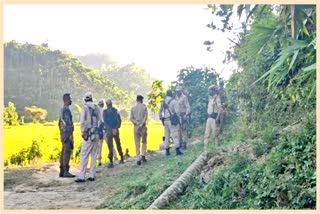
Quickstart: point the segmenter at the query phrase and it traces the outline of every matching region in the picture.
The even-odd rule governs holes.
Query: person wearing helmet
[[[179,117],[180,122],[179,137],[179,141],[183,150],[186,150],[188,141],[188,135],[187,131],[188,125],[188,121],[187,119],[189,115],[191,110],[188,99],[186,95],[182,93],[182,89],[183,90],[181,86],[178,86],[176,89],[176,99],[178,106],[178,111],[177,113]]]
[[[98,143],[99,139],[98,128],[102,122],[102,118],[99,110],[96,104],[93,103],[92,95],[90,92],[86,92],[84,99],[85,103],[82,110],[80,117],[80,123],[81,133],[83,141],[81,148],[80,157],[80,172],[78,177],[74,182],[86,182],[85,177],[87,165],[88,163],[89,155],[91,155],[91,163],[88,181],[95,181],[95,171],[97,154],[99,145]]]
[[[207,119],[205,133],[204,138],[204,142],[205,150],[207,150],[210,136],[213,135],[217,145],[220,145],[219,134],[217,128],[221,112],[221,100],[218,92],[218,88],[213,85],[208,88],[209,93],[208,110],[207,108],[208,117]]]

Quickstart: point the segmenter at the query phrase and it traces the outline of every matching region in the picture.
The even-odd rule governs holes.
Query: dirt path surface
[[[22,177],[16,172],[8,172],[8,176],[9,176],[16,180],[14,185],[5,185],[4,196],[4,208],[7,209],[79,209],[95,209],[96,206],[100,204],[103,198],[99,192],[93,190],[93,184],[88,182],[81,184],[75,183],[73,178],[61,178],[58,176],[59,168],[59,164],[49,164],[37,169],[28,169],[32,172]],[[69,171],[74,174],[78,174],[78,170],[73,168]],[[97,168],[97,173],[101,172],[101,168]],[[16,173],[21,178],[14,178]]]

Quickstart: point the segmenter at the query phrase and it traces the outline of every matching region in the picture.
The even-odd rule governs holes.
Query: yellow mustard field
[[[24,149],[27,149],[31,147],[33,141],[37,142],[41,154],[41,158],[37,158],[37,162],[43,162],[58,161],[59,156],[61,149],[61,145],[58,126],[56,122],[41,124],[34,124],[32,123],[19,126],[4,127],[4,160],[7,166],[11,166],[10,160],[13,155],[18,154]],[[164,133],[163,127],[160,122],[150,122],[147,127],[148,128],[147,143],[147,150],[152,151],[158,150]],[[133,131],[133,125],[129,122],[123,122],[120,129],[120,137],[123,153],[128,147],[130,156],[135,156],[135,147]],[[79,123],[75,123],[74,139],[75,143],[71,162],[78,162],[79,160],[78,156],[82,142]],[[104,140],[102,151],[102,162],[107,162],[108,149],[105,141]]]

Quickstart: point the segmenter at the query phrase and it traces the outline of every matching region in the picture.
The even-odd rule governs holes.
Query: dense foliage
[[[181,209],[302,209],[310,208],[315,210],[316,190],[316,155],[315,138],[316,134],[315,103],[316,99],[315,88],[316,81],[315,20],[315,5],[288,5],[284,6],[276,5],[222,5],[218,6],[209,5],[215,17],[222,21],[221,27],[211,24],[207,25],[214,30],[235,32],[230,21],[232,14],[236,13],[239,17],[246,15],[245,20],[242,24],[242,30],[237,33],[238,37],[229,51],[227,51],[225,63],[236,61],[240,68],[233,73],[226,86],[229,115],[233,123],[228,127],[224,137],[224,144],[236,144],[240,142],[244,142],[252,147],[255,159],[250,158],[247,154],[240,153],[227,155],[224,165],[214,170],[211,180],[206,186],[199,179],[195,179],[192,186],[182,198],[170,205],[170,208]],[[205,41],[209,51],[214,47],[214,41]]]
[[[216,168],[210,182],[205,186],[198,177],[193,180],[191,188],[188,188],[186,194],[170,205],[169,208],[182,209],[272,209],[298,209],[315,208],[316,196],[315,187],[316,183],[315,158],[316,154],[315,147],[315,116],[312,112],[301,124],[300,129],[292,130],[288,132],[279,132],[275,141],[276,146],[271,150],[266,148],[267,140],[258,145],[258,149],[264,149],[263,158],[255,162],[245,154],[230,154],[222,167]],[[258,143],[258,139],[252,141]]]
[[[209,99],[208,92],[208,87],[212,85],[218,86],[218,80],[219,76],[218,75],[213,68],[206,68],[208,67],[201,68],[197,68],[190,67],[179,70],[177,77],[176,85],[182,85],[184,89],[184,92],[187,96],[192,110],[190,116],[189,122],[191,130],[204,124],[207,118],[207,111],[208,97]]]

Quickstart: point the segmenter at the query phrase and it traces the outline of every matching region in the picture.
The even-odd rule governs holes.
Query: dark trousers
[[[118,130],[116,135],[113,135],[111,130],[107,130],[106,135],[106,139],[109,151],[108,158],[109,158],[111,162],[112,161],[114,156],[113,151],[113,139],[115,140],[118,153],[119,154],[121,158],[123,158],[123,154],[121,145],[120,140],[119,134],[119,130]]]
[[[71,142],[68,138],[65,142],[62,142],[62,151],[60,157],[60,169],[62,172],[69,171],[70,166],[69,165],[71,155],[72,151],[72,147]]]

